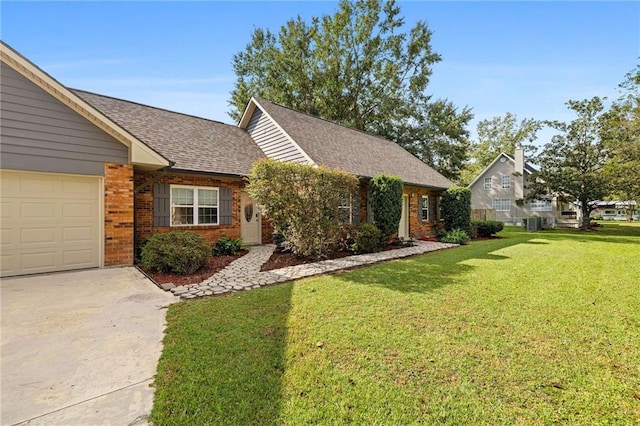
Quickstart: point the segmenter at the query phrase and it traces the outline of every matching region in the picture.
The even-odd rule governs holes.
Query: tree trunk
[[[580,229],[585,230],[591,229],[590,228],[590,211],[591,211],[590,207],[587,202],[582,202],[581,205],[581,209],[582,215]]]

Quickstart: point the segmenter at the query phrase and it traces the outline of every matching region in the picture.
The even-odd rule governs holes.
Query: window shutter
[[[430,194],[429,199],[429,220],[431,221],[435,221],[439,220],[438,213],[437,197]]]
[[[154,227],[170,226],[170,185],[165,183],[155,183],[153,191],[154,196],[153,219],[153,223]]]
[[[352,196],[352,224],[356,224],[360,223],[360,216],[361,200],[360,196],[359,191],[356,191]]]
[[[219,195],[220,193],[220,225],[232,225],[232,188],[220,188]]]

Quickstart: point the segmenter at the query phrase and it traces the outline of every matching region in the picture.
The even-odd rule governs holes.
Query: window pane
[[[217,224],[217,214],[218,210],[217,207],[202,207],[198,209],[198,224]]]
[[[510,188],[510,177],[508,176],[502,176],[502,186],[505,190],[506,189]]]
[[[489,190],[491,189],[492,179],[493,178],[484,178],[484,188],[485,190]]]
[[[429,220],[429,201],[428,197],[421,197],[421,220]]]
[[[193,193],[193,189],[185,188],[172,188],[172,203],[175,205],[193,205],[194,200]]]
[[[172,225],[182,225],[193,224],[193,207],[172,207]]]
[[[218,206],[218,190],[198,189],[198,204],[201,206]]]
[[[492,202],[493,209],[497,211],[510,211],[510,207],[511,201],[510,199],[493,199]]]

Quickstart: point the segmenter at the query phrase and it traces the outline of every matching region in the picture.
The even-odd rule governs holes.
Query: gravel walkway
[[[416,241],[414,246],[405,248],[374,253],[350,256],[343,258],[299,265],[268,271],[260,272],[260,268],[270,257],[275,249],[274,245],[270,244],[251,247],[249,253],[234,261],[221,271],[201,283],[175,287],[169,284],[161,286],[183,299],[193,299],[199,297],[218,295],[237,291],[254,289],[267,285],[289,281],[311,276],[380,262],[440,250],[457,246],[458,245],[435,242]]]

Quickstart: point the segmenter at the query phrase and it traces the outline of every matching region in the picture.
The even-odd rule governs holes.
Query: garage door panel
[[[68,179],[67,179],[62,182],[62,197],[65,199],[82,199],[91,201],[95,200],[95,193],[98,189],[97,185],[89,185]]]
[[[16,254],[8,254],[4,252],[0,256],[0,276],[6,276],[11,275],[11,272],[18,270],[18,264],[19,260]]]
[[[28,220],[55,220],[60,218],[60,214],[57,214],[58,210],[56,204],[58,203],[50,202],[25,202],[17,201],[19,204],[19,210],[20,214],[19,218],[14,218],[14,219],[23,221]]]
[[[73,176],[53,174],[0,171],[1,188],[3,189],[1,207],[2,227],[0,231],[0,244],[2,251],[0,258],[0,275],[7,276],[93,267],[99,266],[100,248],[100,180],[96,177]]]
[[[24,228],[20,229],[20,237],[19,244],[23,247],[46,244],[54,246],[59,239],[58,233],[58,229],[54,227],[50,227],[48,228]]]
[[[13,237],[14,233],[12,229],[2,228],[4,229],[0,229],[0,246],[4,252],[5,249],[9,249],[10,248],[14,245],[16,240]]]
[[[46,251],[41,251],[22,253],[20,256],[20,268],[22,273],[31,273],[46,272],[54,270],[59,262],[56,255],[56,250],[48,250]]]
[[[20,193],[26,196],[35,197],[40,196],[47,197],[51,197],[55,195],[59,196],[61,191],[60,190],[61,184],[59,179],[51,179],[50,175],[24,174],[18,176]]]
[[[68,269],[91,267],[96,261],[91,250],[86,249],[82,250],[62,250],[62,262],[64,266]]]
[[[13,217],[17,217],[18,216],[17,211],[17,206],[13,205],[13,204],[8,202],[3,199],[0,203],[0,217],[3,221],[8,220],[9,220]],[[6,194],[3,191],[2,194]]]
[[[62,240],[63,244],[70,244],[82,242],[91,242],[95,233],[95,227],[64,227],[62,230]]]
[[[91,203],[64,203],[62,206],[62,216],[67,219],[72,218],[87,219],[91,220],[95,217],[97,206]]]

